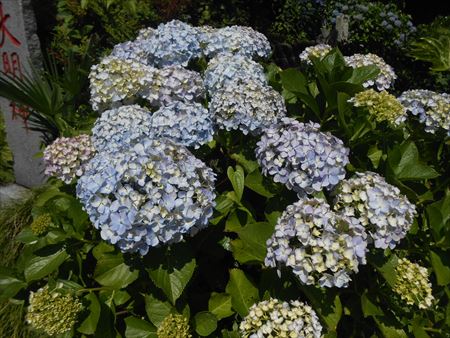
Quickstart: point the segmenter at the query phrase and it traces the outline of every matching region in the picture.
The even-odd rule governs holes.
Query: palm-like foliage
[[[431,70],[436,71],[450,71],[450,29],[442,27],[437,27],[431,36],[422,37],[415,41],[411,44],[410,55],[417,60],[428,62],[432,63]]]
[[[79,105],[86,101],[84,94],[87,83],[87,75],[89,67],[88,60],[84,57],[78,65],[72,57],[66,60],[62,66],[57,65],[55,59],[50,56],[47,61],[43,70],[38,70],[32,66],[30,73],[24,74],[22,79],[8,76],[4,74],[0,74],[0,96],[4,97],[27,109],[30,114],[28,118],[30,129],[42,133],[42,137],[45,144],[49,144],[56,138],[60,136],[69,136],[78,132],[86,127],[90,120],[86,114],[80,113]]]

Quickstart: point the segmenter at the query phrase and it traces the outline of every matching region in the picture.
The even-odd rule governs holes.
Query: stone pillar
[[[29,0],[0,0],[0,51],[1,61],[0,70],[6,75],[20,79],[25,74],[30,73],[30,59],[36,68],[41,65],[41,58],[39,41],[36,32],[36,25],[33,11]],[[15,103],[0,97],[0,109],[4,115],[8,143],[14,156],[14,172],[17,184],[29,187],[41,185],[44,181],[42,160],[35,158],[35,154],[40,151],[40,134],[29,130],[26,118],[28,113],[26,109],[20,109]]]

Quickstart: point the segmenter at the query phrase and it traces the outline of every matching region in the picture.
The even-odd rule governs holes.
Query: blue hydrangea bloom
[[[185,148],[167,139],[146,139],[130,148],[115,152],[101,152],[90,161],[84,174],[79,180],[77,186],[77,194],[95,228],[99,229],[104,240],[116,245],[124,252],[138,252],[142,255],[146,254],[150,248],[169,243],[179,242],[186,236],[191,236],[207,226],[209,219],[213,213],[215,195],[214,190],[215,173],[202,162],[196,158]]]
[[[271,267],[277,267],[286,266],[292,269],[293,273],[299,278],[302,284],[311,285],[319,285],[323,287],[347,287],[353,272],[358,273],[358,264],[366,264],[366,241],[367,235],[363,227],[357,219],[333,212],[325,200],[319,199],[309,199],[305,198],[287,207],[277,222],[273,235],[267,242],[268,249],[264,265]]]
[[[213,139],[214,130],[213,125],[213,121],[209,114],[208,110],[198,103],[181,102],[180,101],[161,108],[154,113],[151,124],[151,133],[153,137],[166,137],[177,143],[187,146],[191,146],[197,148]]]
[[[214,116],[217,124],[219,128],[229,130],[235,130],[239,129],[245,134],[251,133],[256,134],[260,132],[286,115],[286,109],[283,98],[279,93],[269,86],[262,85],[258,82],[249,79],[246,83],[241,84],[231,83],[213,94],[210,104],[210,111]]]
[[[263,85],[267,85],[267,80],[265,76],[263,67],[251,59],[242,55],[224,54],[220,54],[209,61],[208,66],[204,74],[204,79],[205,86],[209,93],[211,95],[220,89],[225,87],[232,82],[238,84],[243,84],[250,80],[257,82]]]
[[[105,111],[96,121],[92,130],[92,141],[96,150],[100,152],[103,151],[115,151],[125,146],[129,146],[134,142],[142,138],[151,136],[150,130],[152,125],[151,120],[152,119],[151,112],[137,105],[129,105]]]
[[[284,184],[290,189],[302,196],[305,192],[309,194],[333,187],[345,178],[345,165],[349,163],[349,149],[344,146],[342,141],[329,133],[319,132],[320,125],[311,122],[307,123],[301,123],[291,118],[283,118],[280,123],[266,130],[257,144],[256,155],[258,161],[262,168],[263,173],[274,177],[274,181]]]

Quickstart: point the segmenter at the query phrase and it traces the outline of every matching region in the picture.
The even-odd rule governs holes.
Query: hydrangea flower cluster
[[[386,121],[393,125],[398,125],[406,120],[406,109],[395,96],[392,95],[385,91],[378,92],[372,89],[369,89],[362,92],[357,93],[354,97],[349,100],[349,102],[353,103],[355,107],[362,107],[366,108],[375,121],[380,122]]]
[[[363,83],[363,86],[367,88],[375,85],[378,90],[385,90],[391,87],[397,77],[392,67],[385,62],[382,58],[377,55],[369,53],[370,54],[355,54],[351,56],[345,56],[344,58],[347,65],[353,68],[356,68],[364,66],[374,65],[379,68],[380,72],[375,80],[369,80]]]
[[[125,146],[129,146],[134,142],[143,137],[151,137],[152,116],[150,111],[137,105],[129,105],[105,111],[96,121],[92,130],[93,134],[92,139],[95,148],[98,152],[107,151],[116,151]]]
[[[301,338],[299,337],[321,338],[322,327],[317,315],[312,307],[302,302],[298,301],[283,302],[277,299],[271,298],[271,299],[254,304],[249,308],[249,313],[240,324],[240,328],[241,337],[245,338],[286,337]]]
[[[402,94],[398,99],[406,108],[410,112],[414,115],[418,116],[420,122],[425,124],[425,132],[434,133],[441,128],[447,131],[447,133],[450,137],[450,95],[445,93],[438,93],[427,90],[410,90],[402,93]]]
[[[429,280],[429,275],[426,268],[412,262],[405,258],[400,258],[396,267],[396,281],[393,290],[409,305],[416,305],[421,309],[426,309],[431,307],[434,300],[432,293],[432,286]]]
[[[214,93],[211,99],[210,106],[210,112],[214,115],[219,128],[228,130],[239,129],[245,134],[252,133],[259,133],[265,128],[276,122],[286,114],[286,109],[283,98],[279,93],[269,86],[265,86],[253,80],[248,80],[248,82],[241,84],[230,84]]]
[[[35,219],[33,221],[31,225],[30,226],[31,230],[35,235],[39,236],[44,234],[47,233],[52,223],[52,221],[51,214],[47,213],[43,213],[45,214],[40,215]]]
[[[206,226],[213,211],[215,195],[214,190],[215,174],[201,161],[196,158],[185,148],[167,139],[146,139],[129,148],[113,153],[102,152],[91,160],[85,173],[78,182],[77,195],[83,204],[94,226],[101,231],[102,238],[117,246],[124,252],[138,252],[142,255],[146,254],[150,248],[161,244],[179,242],[186,235],[193,235]]]
[[[190,329],[189,323],[187,318],[182,315],[178,314],[169,314],[162,322],[159,326],[157,330],[157,338],[191,338]]]
[[[405,196],[401,194],[398,188],[387,183],[384,178],[377,174],[372,172],[365,172],[363,173],[357,173],[352,178],[342,181],[336,190],[335,210],[339,211],[348,216],[357,217],[361,223],[366,227],[368,232],[373,240],[376,248],[394,248],[400,240],[404,238],[412,225],[416,212],[415,207]]]
[[[213,120],[209,115],[208,110],[198,103],[192,103],[179,101],[161,108],[155,112],[152,118],[150,134],[154,137],[165,137],[185,146],[197,148],[206,143],[212,141],[214,131]]]
[[[262,85],[267,85],[267,81],[265,76],[263,67],[259,64],[247,57],[240,55],[224,54],[220,54],[209,61],[208,66],[204,74],[205,80],[205,86],[209,93],[212,94],[225,87],[232,84],[243,84],[249,81],[254,81],[259,83]]]
[[[80,176],[83,174],[88,161],[94,156],[95,150],[92,144],[90,136],[82,134],[74,137],[62,137],[58,138],[51,144],[45,148],[43,157],[45,168],[45,175],[57,177],[67,184],[71,183],[75,178]]]
[[[345,178],[345,167],[349,162],[349,149],[345,148],[342,141],[329,133],[323,133],[319,131],[320,125],[313,123],[301,123],[291,118],[284,118],[279,124],[272,126],[266,130],[257,144],[256,153],[257,162],[261,165],[263,173],[274,177],[274,181],[286,185],[288,189],[293,190],[301,195],[305,193],[312,193],[333,187]]]
[[[301,61],[305,62],[310,65],[312,64],[311,59],[313,57],[321,59],[327,55],[332,49],[331,45],[325,44],[319,44],[305,48],[299,56]]]
[[[75,297],[70,294],[62,294],[54,290],[50,291],[48,285],[47,285],[36,292],[31,292],[29,299],[30,304],[27,310],[26,320],[33,328],[43,331],[50,336],[54,336],[65,333],[71,330],[75,323],[79,312],[83,309],[81,302]]]
[[[101,60],[99,64],[93,66],[89,75],[90,83],[91,105],[94,110],[103,110],[110,107],[132,102],[139,94],[144,87],[153,80],[156,71],[153,67],[147,66],[137,62],[132,59],[124,59],[112,56],[107,56]]]
[[[204,40],[205,44],[204,53],[207,57],[211,58],[219,54],[225,53],[238,54],[253,58],[253,57],[266,58],[271,54],[271,47],[269,42],[265,35],[254,30],[250,27],[240,26],[228,26],[215,30],[208,30],[205,34]]]
[[[156,71],[151,83],[146,83],[146,86],[142,88],[142,97],[149,100],[150,104],[157,107],[164,106],[177,101],[195,101],[204,97],[205,91],[202,78],[200,74],[180,66],[169,66]]]
[[[364,228],[357,219],[333,212],[325,200],[304,198],[287,207],[279,219],[272,236],[267,242],[268,249],[264,265],[271,267],[278,267],[285,265],[290,268],[303,284],[309,285],[318,284],[322,287],[347,287],[351,279],[350,273],[358,271],[358,264],[366,264],[366,234]]]

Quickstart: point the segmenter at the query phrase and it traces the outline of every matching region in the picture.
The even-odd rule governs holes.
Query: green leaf
[[[369,299],[367,295],[367,292],[364,292],[361,297],[361,305],[364,317],[375,316],[382,315],[384,314],[382,310]]]
[[[329,332],[336,332],[338,325],[343,313],[343,309],[342,304],[340,300],[339,294],[334,290],[324,290],[317,287],[304,287],[303,290],[313,306],[322,320],[327,326]]]
[[[131,271],[130,267],[127,264],[123,263],[123,259],[121,255],[105,255],[98,261],[95,270],[94,274],[94,278],[97,282],[103,286],[109,287],[117,290],[126,287],[133,282],[138,278],[139,270]]]
[[[241,165],[247,173],[251,173],[259,167],[258,163],[257,162],[253,160],[249,160],[244,154],[240,153],[235,153],[230,155],[231,158],[237,162],[237,164]]]
[[[196,261],[192,253],[186,245],[178,245],[176,246],[172,246],[171,249],[161,256],[157,257],[152,257],[153,264],[155,267],[147,269],[150,277],[156,286],[163,290],[164,293],[173,305],[176,301],[179,298],[193,275],[196,265]]]
[[[437,280],[437,284],[442,286],[450,284],[450,261],[448,253],[435,251],[430,251],[431,264],[436,275]]]
[[[368,65],[370,66],[364,66],[358,67],[354,69],[350,78],[346,80],[346,81],[350,83],[362,85],[365,82],[369,80],[375,79],[380,72],[380,70],[377,66],[373,65]]]
[[[86,318],[80,325],[77,329],[78,332],[88,335],[94,334],[96,331],[98,323],[100,317],[101,307],[97,297],[94,293],[89,293],[83,298],[89,302],[88,310],[89,312]]]
[[[23,288],[27,287],[27,283],[15,277],[12,272],[2,268],[0,271],[0,299],[5,300],[13,297]]]
[[[307,88],[307,81],[305,77],[302,73],[297,70],[293,68],[289,68],[279,73],[280,74],[282,86],[287,90],[294,93],[300,92],[306,94],[308,93]]]
[[[231,296],[225,293],[217,293],[213,292],[209,300],[208,305],[208,310],[218,318],[219,320],[230,316],[233,314]]]
[[[267,179],[263,176],[259,170],[256,170],[246,176],[245,181],[245,186],[257,193],[265,197],[269,198],[275,196],[276,188],[272,181]]]
[[[237,231],[239,238],[231,242],[234,258],[242,264],[253,262],[259,263],[264,261],[267,251],[267,247],[266,243],[272,234],[274,229],[273,224],[260,222],[260,223],[249,224]]]
[[[377,169],[378,167],[383,154],[382,150],[378,149],[376,145],[372,146],[371,146],[368,151],[367,156],[370,160],[374,168]]]
[[[45,257],[37,256],[31,259],[24,271],[25,278],[27,282],[40,279],[48,275],[57,269],[69,256],[63,248],[53,254]]]
[[[374,317],[374,319],[378,327],[385,338],[407,338],[407,334],[404,331],[404,330],[398,327],[399,325],[390,317]]]
[[[214,314],[210,313],[211,312],[203,311],[205,312],[200,312],[195,315],[194,320],[194,326],[197,333],[201,336],[207,336],[213,333],[217,328],[217,319]]]
[[[381,265],[376,266],[376,267],[383,277],[391,287],[394,287],[396,283],[397,277],[396,273],[396,269],[398,258],[396,255],[392,255],[389,259],[389,260],[385,262]]]
[[[245,177],[243,168],[241,166],[237,165],[235,170],[234,171],[232,167],[228,167],[227,171],[227,175],[232,185],[238,199],[240,201],[242,198],[243,193],[244,189],[244,183]]]
[[[25,227],[15,238],[15,240],[21,243],[26,244],[30,244],[36,242],[39,238],[39,237],[35,235],[32,231],[30,227]]]
[[[258,290],[250,281],[242,270],[236,269],[231,269],[230,272],[230,278],[228,283],[226,287],[226,292],[231,295],[232,299],[232,305],[233,309],[237,311],[243,318],[248,314],[248,310],[254,303],[258,302],[259,298]]]
[[[161,301],[157,299],[151,295],[144,295],[145,303],[145,309],[148,317],[153,324],[158,327],[162,322],[170,313],[175,312],[175,310],[170,303]]]
[[[126,329],[125,334],[125,338],[157,338],[156,329],[153,325],[146,321],[139,318],[133,317],[129,317],[125,318]]]

